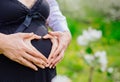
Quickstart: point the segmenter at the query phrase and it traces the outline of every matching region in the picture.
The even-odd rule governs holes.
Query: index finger
[[[32,43],[30,47],[31,48],[26,48],[26,52],[30,54],[35,57],[40,58],[44,61],[47,62],[47,58],[41,53],[33,46],[32,47]]]
[[[58,46],[58,43],[56,39],[54,38],[52,39],[51,40],[52,44],[52,48],[49,56],[48,61],[51,59]]]

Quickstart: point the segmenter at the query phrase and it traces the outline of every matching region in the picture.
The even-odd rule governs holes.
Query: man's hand
[[[53,44],[53,45],[50,55],[48,59],[49,63],[49,67],[52,68],[53,68],[63,59],[64,55],[64,53],[69,44],[71,39],[71,35],[70,32],[64,31],[66,32],[62,32],[56,31],[58,32],[49,32],[49,34],[43,37],[46,38],[44,39],[50,38]]]

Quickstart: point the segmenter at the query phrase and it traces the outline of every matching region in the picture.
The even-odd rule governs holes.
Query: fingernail
[[[45,69],[44,65],[42,68]]]
[[[35,68],[35,71],[38,71],[38,68]]]
[[[54,64],[53,69],[56,67]]]
[[[47,64],[46,67],[49,67],[49,64]]]
[[[52,67],[52,65],[50,65],[50,70]]]

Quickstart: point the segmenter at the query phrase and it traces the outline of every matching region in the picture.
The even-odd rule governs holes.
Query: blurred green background
[[[108,66],[109,67],[118,68],[120,74],[120,0],[57,0],[59,4],[61,10],[66,17],[67,19],[69,28],[72,34],[72,39],[71,43],[68,48],[66,52],[65,51],[65,56],[62,62],[58,65],[57,70],[58,74],[68,76],[72,81],[73,82],[88,82],[89,72],[89,66],[85,64],[82,58],[80,56],[79,58],[80,51],[83,47],[78,45],[76,40],[79,35],[81,34],[84,29],[86,29],[91,26],[92,27],[99,30],[102,30],[103,34],[103,36],[101,40],[95,44],[95,48],[99,50],[104,50],[107,52]],[[93,82],[120,82],[120,79],[118,79],[119,81],[114,80],[114,78],[107,76],[106,72],[102,73],[95,71],[94,73]],[[118,78],[120,78],[119,76]]]

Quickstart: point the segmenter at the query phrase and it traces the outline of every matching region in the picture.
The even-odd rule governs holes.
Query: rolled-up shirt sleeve
[[[69,31],[66,19],[65,15],[64,17],[59,8],[59,6],[56,0],[47,0],[49,4],[50,8],[50,14],[47,20],[48,22],[48,26],[54,31]]]

